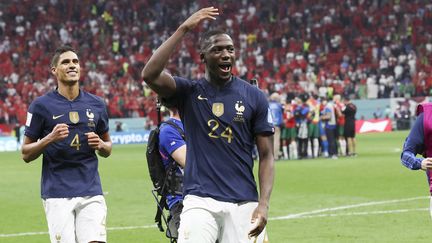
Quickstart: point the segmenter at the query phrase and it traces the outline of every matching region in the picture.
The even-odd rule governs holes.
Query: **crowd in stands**
[[[233,73],[247,80],[254,78],[259,79],[259,86],[269,94],[275,92],[282,94],[292,93],[296,95],[306,92],[323,97],[338,94],[356,99],[420,96],[431,95],[432,79],[432,3],[427,0],[402,1],[398,0],[351,0],[343,1],[321,0],[297,0],[289,1],[267,0],[220,0],[216,6],[222,13],[214,23],[206,23],[191,33],[179,47],[168,68],[174,74],[197,78],[202,77],[204,68],[200,62],[197,41],[200,33],[213,26],[223,27],[233,36],[238,58]],[[25,124],[27,108],[31,101],[47,91],[56,87],[56,81],[50,73],[50,58],[55,48],[63,44],[70,44],[78,50],[83,70],[82,77],[82,88],[106,99],[110,117],[149,117],[155,120],[155,95],[140,78],[140,72],[153,50],[161,44],[189,14],[215,1],[141,0],[73,0],[69,1],[51,0],[12,0],[0,2],[0,123]]]

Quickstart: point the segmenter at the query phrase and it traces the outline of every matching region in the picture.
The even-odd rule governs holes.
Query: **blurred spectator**
[[[305,92],[331,98],[335,93],[355,99],[424,96],[432,93],[432,2],[419,0],[407,1],[325,1],[228,0],[215,2],[215,7],[221,6],[224,12],[213,24],[229,29],[240,55],[233,73],[247,80],[259,76],[259,87],[269,94],[276,92],[284,94],[289,91],[298,94]],[[31,101],[56,85],[49,72],[49,60],[51,47],[63,43],[82,47],[83,67],[88,74],[82,83],[86,90],[104,97],[109,109],[109,117],[148,117],[156,122],[154,114],[155,95],[144,86],[139,73],[154,49],[176,29],[176,23],[185,19],[191,12],[208,5],[208,1],[138,0],[108,0],[60,1],[44,0],[22,1],[0,1],[0,122],[9,124],[25,120],[25,114],[16,111],[25,110]],[[196,36],[189,36],[171,59],[179,61],[168,67],[173,74],[198,78],[204,67],[199,64],[199,55],[195,41]],[[209,23],[201,28],[213,27]]]
[[[123,128],[123,123],[119,121],[116,121],[115,124],[115,130],[116,132],[120,132],[124,131]]]
[[[283,123],[283,108],[281,102],[281,98],[279,94],[275,92],[270,95],[269,100],[269,108],[271,112],[273,120],[273,123],[275,130],[273,137],[274,141],[274,156],[275,160],[279,160],[280,156],[280,146],[281,134],[281,130]]]
[[[377,107],[376,111],[373,112],[374,119],[379,119],[383,117],[383,110],[382,112],[381,107]]]

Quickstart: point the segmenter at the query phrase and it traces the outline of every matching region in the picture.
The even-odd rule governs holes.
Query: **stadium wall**
[[[358,133],[369,132],[381,132],[381,129],[370,128],[376,125],[384,127],[383,131],[409,129],[415,119],[415,112],[416,108],[419,103],[428,102],[432,102],[432,97],[416,97],[414,98],[397,98],[381,99],[355,100],[351,101],[358,107],[356,118],[357,120],[356,129]],[[149,130],[145,128],[147,122],[147,118],[114,118],[109,120],[110,132],[113,144],[145,144],[148,140]],[[0,134],[0,152],[7,151],[17,151],[20,147],[20,143],[18,142],[12,129],[7,129],[8,125],[4,124],[0,124],[1,131]],[[391,122],[391,126],[382,126],[382,121]],[[396,119],[395,117],[402,115],[407,115],[407,119]],[[116,131],[116,126],[121,123],[122,131]]]

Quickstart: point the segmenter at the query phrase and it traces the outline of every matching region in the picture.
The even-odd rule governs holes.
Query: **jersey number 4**
[[[214,138],[218,138],[222,137],[227,139],[228,143],[231,143],[232,139],[234,138],[231,127],[229,126],[225,128],[225,129],[220,135],[216,134],[216,130],[218,129],[220,125],[218,121],[214,119],[212,119],[207,122],[207,123],[210,128],[211,128],[211,132],[207,134],[210,135],[208,136]]]
[[[79,138],[79,136],[77,133],[72,140],[70,144],[71,147],[75,147],[77,151],[78,149],[79,151],[80,146],[81,146]]]

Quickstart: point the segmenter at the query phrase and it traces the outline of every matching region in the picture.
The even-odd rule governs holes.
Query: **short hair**
[[[216,29],[212,29],[208,31],[203,34],[202,35],[199,42],[200,48],[200,52],[204,52],[205,48],[210,44],[210,37],[217,35],[219,35],[224,34],[229,35],[225,30],[218,28]]]
[[[51,63],[51,67],[53,67],[57,66],[61,53],[62,54],[66,52],[71,51],[75,53],[76,53],[75,49],[70,46],[66,45],[60,47],[55,50],[54,55],[52,58]]]
[[[280,102],[281,98],[279,93],[275,92],[271,94],[269,98],[271,100],[276,102]]]

